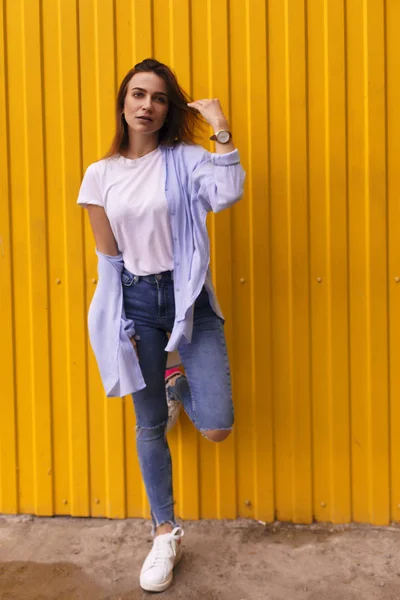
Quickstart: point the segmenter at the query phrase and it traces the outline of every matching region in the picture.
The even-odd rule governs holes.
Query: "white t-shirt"
[[[167,201],[165,193],[165,168],[161,149],[157,149],[139,159],[130,159],[120,156],[109,159],[103,159],[90,165],[87,169],[80,188],[78,203],[84,206],[92,204],[104,207],[119,249],[122,254],[126,268],[135,275],[143,275],[156,274],[173,269],[173,249]]]

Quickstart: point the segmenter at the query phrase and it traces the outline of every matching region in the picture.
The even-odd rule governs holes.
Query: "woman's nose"
[[[143,109],[148,111],[151,110],[152,106],[152,101],[150,97],[145,97],[144,100],[142,107]]]

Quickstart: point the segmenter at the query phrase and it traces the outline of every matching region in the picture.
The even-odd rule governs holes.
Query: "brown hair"
[[[148,58],[137,64],[126,74],[120,85],[116,102],[116,131],[111,145],[105,157],[112,157],[123,152],[129,145],[128,126],[122,114],[129,82],[134,75],[140,72],[153,72],[166,82],[168,98],[168,111],[166,120],[159,132],[159,141],[161,145],[171,146],[180,142],[195,143],[196,137],[196,129],[201,126],[203,122],[199,113],[186,105],[191,100],[179,85],[176,76],[168,66],[154,59]]]

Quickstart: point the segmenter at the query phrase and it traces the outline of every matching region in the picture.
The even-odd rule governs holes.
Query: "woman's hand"
[[[189,107],[196,109],[211,126],[215,132],[222,129],[229,130],[229,125],[227,120],[224,114],[219,99],[203,99],[194,102],[188,103]]]
[[[229,124],[222,110],[220,102],[218,99],[202,99],[188,104],[189,107],[196,109],[211,126],[213,128],[214,134],[221,130],[231,131],[230,130]],[[219,154],[225,154],[231,152],[235,149],[232,139],[228,143],[224,144],[216,142],[216,152]]]
[[[131,339],[130,337],[130,340],[135,351],[137,358],[139,359],[137,347],[136,341],[135,340],[133,336]]]

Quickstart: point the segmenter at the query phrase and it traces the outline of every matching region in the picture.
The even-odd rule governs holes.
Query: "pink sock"
[[[178,367],[171,367],[173,368],[167,369],[165,371],[165,379],[166,379],[175,374],[182,374],[182,372],[180,368]]]

